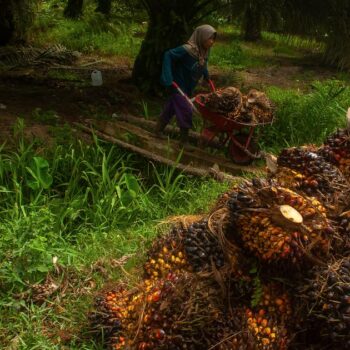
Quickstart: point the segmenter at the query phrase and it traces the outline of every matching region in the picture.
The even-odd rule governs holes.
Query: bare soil
[[[163,102],[161,98],[150,98],[142,95],[130,81],[131,71],[131,63],[128,59],[112,58],[103,58],[86,56],[78,60],[73,66],[19,68],[0,71],[0,143],[12,135],[12,126],[18,117],[24,119],[28,134],[36,136],[46,140],[50,138],[49,128],[45,119],[45,113],[52,110],[57,116],[60,124],[69,123],[85,118],[105,118],[115,113],[127,113],[137,115],[143,114],[141,101],[146,101],[150,105],[162,106]],[[239,71],[232,76],[216,67],[212,67],[211,74],[218,87],[230,84],[238,84],[242,88],[248,89],[253,87],[263,89],[272,85],[284,88],[289,88],[305,90],[311,80],[332,78],[336,72],[318,67],[294,65],[287,61],[282,61],[277,65],[266,68],[257,68]],[[90,81],[90,74],[95,68],[102,71],[104,83],[99,87],[92,87]],[[34,112],[39,109],[43,117],[38,121],[33,116]],[[150,110],[151,118],[154,113]]]

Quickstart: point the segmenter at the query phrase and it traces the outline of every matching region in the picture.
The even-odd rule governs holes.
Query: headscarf
[[[183,45],[183,46],[190,55],[198,60],[200,65],[204,65],[205,61],[208,57],[210,49],[203,48],[203,43],[214,35],[216,35],[216,30],[212,26],[208,25],[201,25],[195,29],[193,33],[187,43]]]

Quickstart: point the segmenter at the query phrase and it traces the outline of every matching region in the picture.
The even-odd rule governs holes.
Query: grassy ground
[[[123,277],[126,269],[137,276],[136,270],[140,265],[145,250],[156,234],[166,229],[167,225],[159,223],[169,216],[206,212],[215,199],[229,185],[186,177],[168,167],[158,167],[129,155],[118,149],[95,140],[89,145],[79,142],[58,143],[51,149],[44,148],[41,142],[27,144],[23,137],[23,123],[19,120],[14,137],[15,143],[1,150],[0,166],[1,256],[0,270],[1,282],[0,343],[2,348],[31,349],[57,349],[64,345],[71,349],[96,349],[99,345],[94,345],[84,330],[87,325],[86,315],[92,304],[93,294],[107,282]],[[42,303],[33,302],[33,285],[44,281],[48,272],[62,289]]]
[[[163,222],[168,216],[202,213],[206,212],[217,196],[229,187],[228,183],[220,184],[211,180],[200,180],[185,176],[167,167],[155,166],[97,140],[87,143],[77,142],[69,127],[55,131],[52,147],[39,140],[29,144],[23,137],[24,125],[19,119],[11,136],[14,141],[1,147],[0,158],[0,349],[100,349],[100,344],[94,342],[87,332],[86,314],[91,307],[94,293],[107,283],[120,278],[133,282],[131,276],[137,276],[145,251],[154,237],[169,226]],[[349,79],[347,74],[308,65],[311,57],[318,57],[323,45],[295,37],[287,38],[271,33],[264,33],[261,43],[247,44],[242,42],[236,29],[230,26],[221,26],[219,40],[212,52],[211,59],[213,75],[219,86],[234,84],[246,90],[252,87],[263,88],[276,104],[276,123],[259,131],[261,148],[277,153],[284,146],[319,142],[337,127],[344,125],[344,115],[350,99]],[[118,12],[108,21],[94,13],[92,3],[87,2],[84,20],[69,21],[62,18],[62,5],[45,2],[31,35],[33,46],[58,43],[93,57],[101,57],[118,62],[127,62],[131,65],[139,49],[146,27],[141,22],[125,24]],[[44,302],[34,302],[33,297],[36,284],[44,281],[48,273],[60,289]],[[41,109],[31,108],[30,117],[40,123],[56,125],[55,107],[47,106]],[[160,101],[143,97],[134,102],[140,113],[151,119],[159,112]],[[87,82],[76,82],[80,77],[68,72],[63,73],[51,72],[51,78],[70,82],[75,90],[87,88]],[[110,115],[97,109],[89,109],[85,102],[84,116],[109,119]]]
[[[239,30],[230,24],[218,25],[218,41],[212,50],[210,61],[212,76],[218,86],[236,85],[245,92],[252,88],[264,90],[277,106],[276,121],[273,126],[261,130],[260,146],[268,150],[277,151],[282,147],[307,143],[318,143],[330,132],[344,123],[344,111],[347,107],[349,96],[349,74],[322,67],[320,58],[323,48],[323,44],[315,41],[294,36],[288,37],[264,31],[262,40],[257,43],[245,43],[240,39]],[[147,26],[140,21],[131,21],[127,24],[119,18],[120,13],[115,9],[111,18],[107,20],[94,12],[95,4],[87,2],[83,21],[70,21],[62,18],[62,7],[57,7],[54,11],[47,6],[42,8],[42,14],[38,19],[32,33],[33,43],[40,46],[47,42],[63,44],[71,49],[104,57],[116,57],[127,61],[131,67],[139,49]],[[145,96],[136,102],[130,101],[137,113],[151,119],[159,114],[162,104],[159,100],[152,100]],[[196,120],[195,127],[200,130],[201,120]]]

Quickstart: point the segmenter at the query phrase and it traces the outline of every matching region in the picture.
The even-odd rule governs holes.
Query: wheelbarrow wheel
[[[230,141],[228,147],[228,149],[229,155],[233,162],[237,164],[243,165],[247,165],[251,164],[254,159],[231,140]],[[238,134],[234,136],[235,140],[238,142],[244,147],[247,141],[248,137],[248,135],[244,134]],[[257,151],[257,146],[253,139],[251,139],[250,143],[247,148],[250,153],[255,154]]]

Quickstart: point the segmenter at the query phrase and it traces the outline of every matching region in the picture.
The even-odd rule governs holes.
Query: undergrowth
[[[0,154],[0,305],[0,347],[22,349],[59,349],[64,342],[69,349],[98,349],[100,345],[91,343],[91,337],[87,337],[84,330],[87,324],[86,316],[95,292],[108,281],[120,278],[140,264],[146,248],[157,234],[168,226],[159,223],[168,216],[206,212],[216,197],[227,188],[228,184],[220,184],[212,180],[202,180],[186,176],[172,168],[153,164],[94,138],[90,145],[78,141],[73,143],[67,135],[68,143],[57,143],[53,148],[43,148],[40,142],[27,142],[24,137],[24,124],[20,119],[16,125],[12,144],[2,146]],[[57,275],[66,289],[57,297],[39,304],[31,302],[31,287],[37,283],[43,282],[48,274]],[[126,263],[122,269],[115,261],[126,257]]]
[[[276,105],[275,122],[270,126],[266,126],[259,130],[260,144],[263,149],[278,152],[281,148],[306,144],[320,144],[325,138],[329,134],[337,128],[345,126],[346,120],[346,111],[349,106],[350,96],[350,88],[341,81],[335,80],[330,80],[323,82],[313,82],[311,91],[307,93],[302,93],[292,90],[286,90],[275,87],[271,87],[267,89],[267,94]]]

